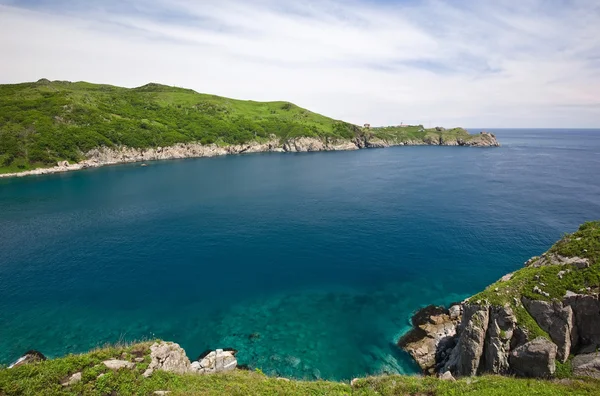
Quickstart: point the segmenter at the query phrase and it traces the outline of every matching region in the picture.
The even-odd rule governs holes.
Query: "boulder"
[[[593,353],[575,356],[572,361],[573,373],[576,376],[585,376],[600,379],[600,352]]]
[[[454,319],[450,317],[449,311],[444,308],[431,305],[416,312],[412,319],[413,328],[398,341],[398,345],[412,356],[426,374],[434,374],[437,365],[446,361],[449,355],[446,351],[454,347],[456,331],[460,315]]]
[[[183,374],[191,371],[191,364],[184,350],[178,344],[171,342],[162,342],[155,343],[150,347],[151,351],[151,362],[148,368],[143,375],[146,377],[150,376],[155,370],[160,370],[179,374]]]
[[[522,302],[525,308],[541,328],[548,333],[552,340],[557,346],[557,357],[560,362],[564,363],[568,359],[571,348],[571,342],[573,326],[573,312],[571,306],[565,306],[560,302],[554,302],[552,303],[544,301],[532,300],[523,297]]]
[[[449,359],[444,368],[444,371],[449,371],[456,376],[472,376],[477,374],[483,352],[485,342],[485,338],[489,322],[489,307],[484,305],[472,304],[465,304],[463,307],[463,315],[460,327],[460,333],[456,347],[452,351]]]
[[[573,312],[574,320],[572,344],[574,348],[582,349],[587,347],[593,349],[600,346],[600,302],[597,295],[570,295],[563,300],[564,306],[570,306]]]
[[[108,369],[115,370],[124,369],[122,368],[129,369],[133,369],[135,366],[135,364],[131,362],[123,360],[112,359],[110,360],[104,361],[103,363]]]
[[[22,356],[8,367],[9,369],[12,368],[18,367],[24,365],[46,360],[46,358],[41,352],[34,350],[29,350]]]
[[[556,361],[557,347],[554,343],[542,337],[539,337],[517,348],[511,352],[509,360],[512,371],[519,376],[527,377],[544,378],[550,377],[554,374]]]
[[[510,345],[517,322],[516,318],[510,306],[509,305],[501,307],[494,306],[490,308],[489,321],[484,349],[484,369],[488,372],[496,374],[507,374],[510,368],[508,358],[510,349]]]
[[[70,386],[75,384],[81,381],[82,377],[82,375],[81,371],[70,376],[68,379],[61,383],[62,386]]]
[[[191,370],[197,373],[204,374],[226,372],[234,370],[237,366],[237,361],[234,354],[235,351],[229,350],[217,349],[216,351],[212,351],[205,355],[200,361],[194,362],[191,365]]]

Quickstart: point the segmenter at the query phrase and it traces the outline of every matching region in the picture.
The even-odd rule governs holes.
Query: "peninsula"
[[[471,135],[463,128],[446,129],[439,127],[427,129],[421,126],[362,127],[316,114],[288,102],[264,102],[244,101],[198,93],[192,90],[151,83],[138,88],[131,89],[83,82],[51,81],[43,79],[36,82],[0,86],[0,177],[4,177],[61,172],[113,164],[168,159],[202,157],[259,152],[293,152],[351,150],[399,145],[432,145],[490,147],[500,146],[494,135],[486,132]]]

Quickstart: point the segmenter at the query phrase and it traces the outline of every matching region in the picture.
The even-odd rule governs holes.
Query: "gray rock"
[[[200,362],[196,361],[195,361],[191,363],[191,370],[194,371],[200,371],[202,367],[201,368]]]
[[[128,369],[133,369],[135,366],[135,364],[124,360],[111,359],[111,360],[104,361],[103,364],[108,368],[112,370],[117,370],[125,368]]]
[[[572,341],[573,347],[584,348],[590,346],[593,348],[600,346],[600,302],[597,295],[574,295],[576,296],[565,297],[563,304],[572,308],[574,319],[573,337]]]
[[[545,378],[551,377],[555,372],[555,368],[557,350],[557,346],[550,341],[542,337],[539,337],[517,348],[511,352],[509,360],[510,365],[515,374],[526,377]]]
[[[454,305],[449,308],[449,315],[451,319],[455,320],[460,318],[462,314],[462,306],[458,304],[456,305]]]
[[[571,306],[565,306],[560,302],[556,302],[550,303],[545,301],[531,300],[523,297],[522,302],[524,306],[540,327],[549,334],[553,342],[557,345],[558,349],[557,356],[559,361],[563,363],[568,359],[570,352],[573,327],[573,312]]]
[[[457,345],[452,351],[451,355],[448,362],[444,367],[444,371],[450,371],[456,376],[472,376],[477,374],[483,352],[485,341],[485,337],[489,321],[489,306],[465,304],[463,308],[463,314],[462,321],[460,326],[461,330]]]
[[[445,308],[432,305],[421,309],[415,313],[411,319],[413,327],[409,332],[402,336],[398,343],[399,346],[410,354],[420,366],[424,373],[433,374],[438,364],[443,365],[447,359],[443,352],[454,345],[458,319],[453,319],[449,316],[449,312]]]
[[[170,342],[162,342],[158,343],[155,343],[150,347],[151,351],[151,362],[147,370],[143,375],[146,377],[150,376],[154,370],[159,370],[181,374],[183,374],[191,371],[191,364],[184,351],[178,344]]]
[[[484,369],[488,372],[496,374],[505,374],[509,372],[509,364],[508,359],[510,348],[510,344],[516,325],[517,320],[510,306],[502,307],[490,307],[489,323],[486,336],[486,341],[484,349]]]
[[[72,375],[65,381],[60,385],[65,386],[70,386],[75,384],[81,381],[82,377],[82,373],[80,372],[79,372]]]
[[[600,379],[600,352],[590,353],[591,354],[579,355],[575,356],[572,361],[573,373],[576,376],[585,376]]]
[[[447,371],[441,375],[440,376],[439,378],[442,380],[447,381],[456,381],[456,380],[452,375],[450,371]]]

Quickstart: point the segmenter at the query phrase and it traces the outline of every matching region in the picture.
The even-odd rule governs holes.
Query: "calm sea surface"
[[[228,347],[239,349],[239,361],[268,374],[306,378],[349,379],[355,376],[386,372],[415,373],[416,369],[408,356],[396,348],[395,341],[408,327],[411,312],[430,303],[446,304],[469,296],[546,249],[565,232],[574,231],[581,222],[600,218],[600,130],[495,130],[504,147],[496,149],[448,147],[402,147],[344,152],[291,154],[264,154],[150,163],[148,167],[124,165],[58,175],[0,180],[0,363],[7,364],[32,347],[52,357],[86,350],[105,343],[158,337],[180,343],[193,359],[207,348]]]

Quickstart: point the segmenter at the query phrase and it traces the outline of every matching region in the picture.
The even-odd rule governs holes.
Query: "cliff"
[[[486,147],[499,145],[492,134],[470,134],[464,129],[425,128],[421,125],[377,128],[364,128],[312,112],[287,102],[259,102],[238,100],[199,93],[186,89],[153,84],[131,89],[91,83],[41,80],[37,82],[11,85],[0,85],[0,174],[12,174],[50,167],[50,171],[41,170],[36,173],[47,173],[115,163],[160,159],[197,157],[252,152],[277,151],[295,152],[306,151],[344,150],[395,145],[448,145]]]
[[[418,312],[413,319],[414,328],[399,340],[399,345],[415,359],[425,373],[442,375],[449,373],[456,377],[495,374],[550,378],[559,375],[581,375],[600,378],[600,304],[599,298],[600,276],[600,222],[590,222],[582,225],[577,232],[565,236],[541,256],[532,258],[525,263],[525,267],[505,276],[482,292],[450,307],[429,307]]]

